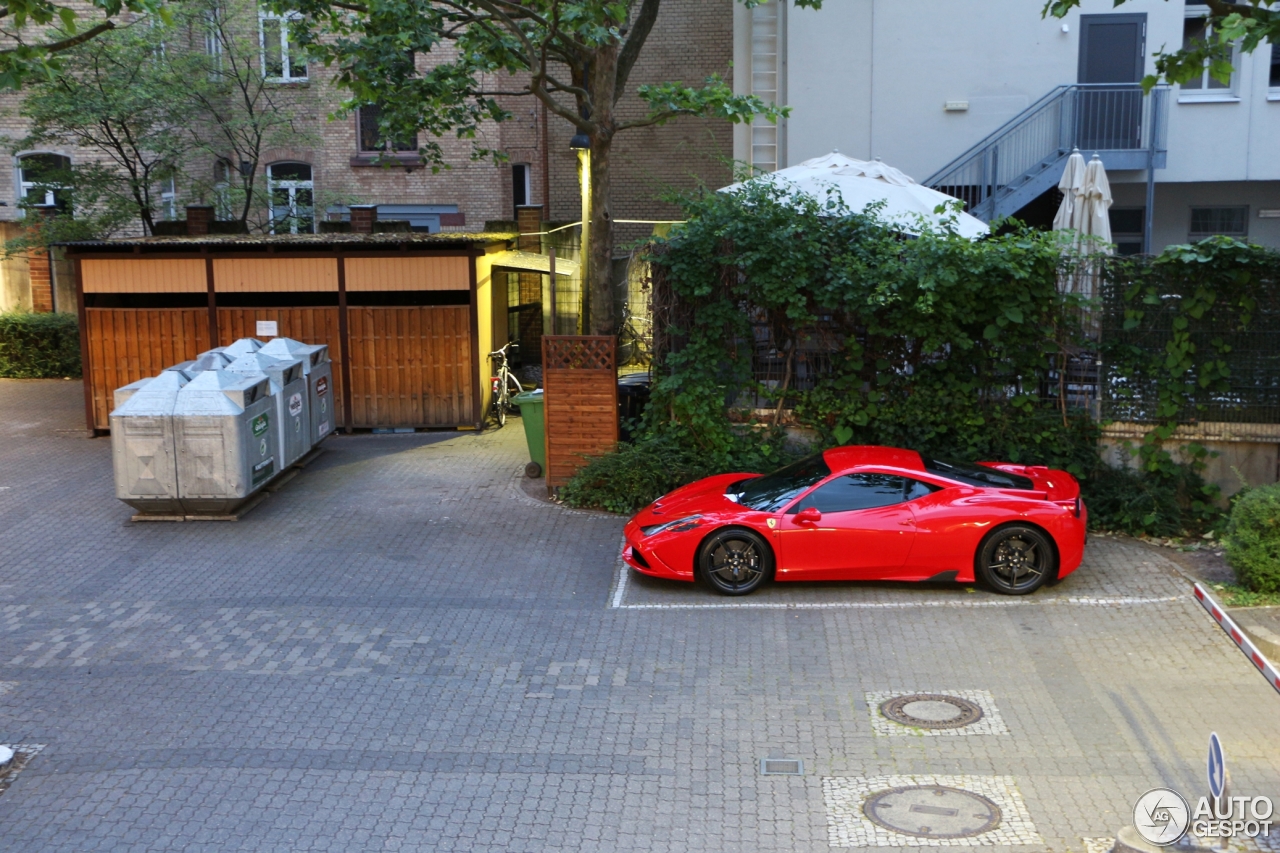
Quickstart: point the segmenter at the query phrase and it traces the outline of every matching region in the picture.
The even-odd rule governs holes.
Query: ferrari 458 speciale
[[[699,576],[717,590],[728,595],[748,594],[771,580],[863,580],[979,582],[1001,594],[1027,594],[1079,567],[1086,539],[1087,515],[1076,479],[1063,470],[996,462],[966,464],[925,457],[914,451],[876,446],[848,446],[829,449],[768,474],[725,474],[707,478],[673,491],[641,510],[626,524],[623,557],[628,565],[645,575],[689,581]]]

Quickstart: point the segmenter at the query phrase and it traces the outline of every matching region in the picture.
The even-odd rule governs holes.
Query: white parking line
[[[1129,606],[1159,604],[1185,601],[1185,596],[1131,597],[1076,596],[1070,597],[1011,597],[994,600],[982,600],[972,601],[923,599],[919,601],[879,602],[857,601],[827,602],[798,602],[746,601],[739,599],[729,599],[719,602],[629,604],[625,601],[631,569],[619,558],[615,578],[611,591],[609,608],[629,610],[695,610],[718,609],[779,610],[828,610],[832,609],[887,610],[918,608],[965,608],[1039,606],[1060,604],[1082,606]]]

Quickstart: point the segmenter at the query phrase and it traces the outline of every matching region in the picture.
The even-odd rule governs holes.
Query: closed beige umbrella
[[[1068,160],[1058,187],[1064,196],[1053,221],[1053,230],[1067,230],[1073,228],[1073,215],[1078,205],[1086,170],[1086,162],[1078,149],[1074,149]]]
[[[1082,235],[1096,237],[1101,245],[1097,246],[1097,250],[1109,254],[1113,253],[1111,229],[1109,219],[1109,209],[1113,202],[1105,167],[1096,153],[1086,167],[1078,205],[1072,216],[1074,229]]]

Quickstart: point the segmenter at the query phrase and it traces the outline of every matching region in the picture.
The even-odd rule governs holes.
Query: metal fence
[[[1182,378],[1182,387],[1190,399],[1176,417],[1181,423],[1280,423],[1280,264],[1264,276],[1264,286],[1250,289],[1257,305],[1246,325],[1243,311],[1221,298],[1200,318],[1188,321],[1178,306],[1201,282],[1147,267],[1142,273],[1156,284],[1157,300],[1136,305],[1124,297],[1134,283],[1131,265],[1121,262],[1106,264],[1100,290],[1101,383],[1099,406],[1102,419],[1146,424],[1157,420],[1160,384],[1172,381],[1168,372],[1144,367],[1164,358],[1175,335],[1175,323],[1187,322],[1186,331],[1195,350],[1194,364]],[[1219,380],[1199,372],[1211,360],[1214,374],[1225,370],[1226,378]],[[1140,323],[1125,314],[1130,307],[1143,310]]]

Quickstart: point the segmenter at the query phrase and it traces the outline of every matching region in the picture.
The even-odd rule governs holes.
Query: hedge
[[[1235,572],[1240,583],[1251,591],[1266,593],[1280,593],[1280,483],[1267,486],[1250,489],[1236,500],[1230,518],[1225,537],[1227,561]]]
[[[0,378],[14,378],[23,379],[79,377],[81,372],[78,326],[76,316],[67,314],[14,312],[0,314]]]

